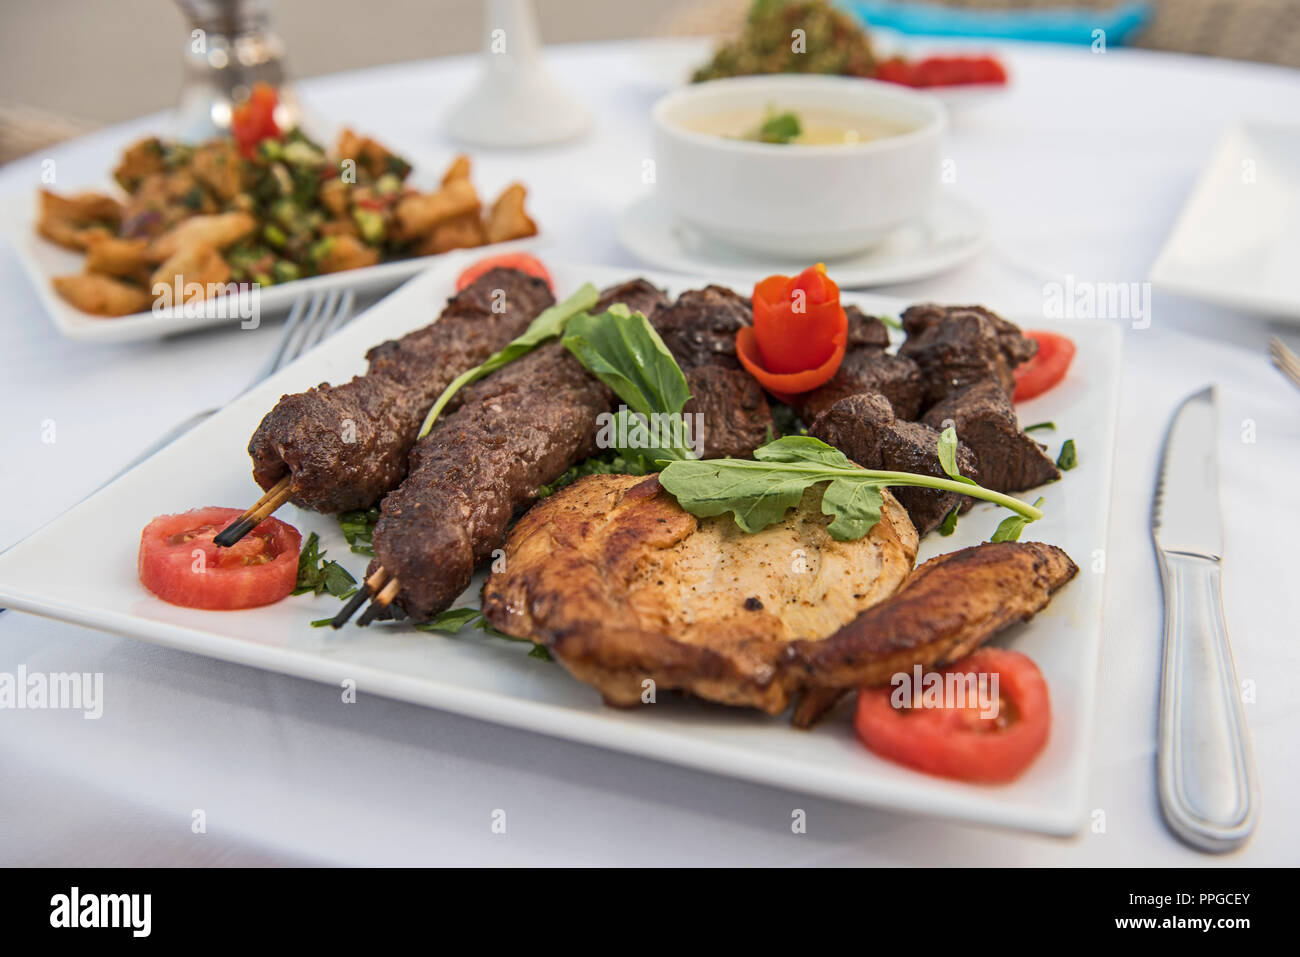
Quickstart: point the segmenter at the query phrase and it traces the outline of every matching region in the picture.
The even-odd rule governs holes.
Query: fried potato
[[[167,232],[153,241],[150,252],[156,261],[168,259],[187,247],[204,245],[219,249],[224,249],[255,231],[258,225],[257,218],[245,212],[231,212],[219,214],[196,216],[183,220]]]
[[[470,248],[484,245],[486,238],[479,213],[475,211],[448,220],[435,226],[432,231],[421,239],[414,248],[414,255],[421,256],[439,254],[453,249]]]
[[[465,154],[458,154],[443,175],[440,185],[445,186],[455,180],[469,180],[471,173],[471,161],[469,156]]]
[[[133,144],[123,153],[121,161],[114,171],[114,178],[127,192],[133,192],[148,174],[163,171],[163,149],[161,141],[156,137],[148,137]]]
[[[452,218],[478,212],[480,205],[478,194],[472,184],[466,179],[454,179],[434,193],[413,195],[404,198],[396,205],[397,235],[398,239],[413,239],[427,235],[438,224]]]
[[[85,266],[87,272],[119,277],[143,283],[148,277],[154,263],[149,254],[149,241],[145,239],[124,239],[103,234],[96,234],[89,237],[86,245],[87,255]]]
[[[239,153],[234,143],[229,140],[215,140],[195,149],[191,165],[195,177],[221,199],[229,203],[243,190],[243,176]]]
[[[68,221],[52,217],[44,217],[37,222],[37,231],[43,237],[66,248],[77,251],[85,251],[92,236],[111,236],[110,232],[102,226],[85,227],[77,225]]]
[[[524,207],[526,188],[520,183],[514,183],[507,187],[493,205],[487,219],[486,228],[487,243],[496,243],[535,235],[537,231],[536,223],[527,215]]]
[[[133,314],[147,310],[152,302],[150,294],[142,289],[108,276],[91,274],[54,277],[52,284],[59,295],[78,309],[99,316],[120,316]]]
[[[153,274],[150,280],[151,288],[160,283],[172,287],[179,285],[186,301],[205,298],[209,284],[225,284],[231,280],[231,268],[214,246],[202,243],[188,244],[166,260]],[[191,284],[198,284],[198,291],[187,288]]]
[[[88,191],[71,196],[62,196],[47,190],[41,190],[41,214],[84,226],[96,225],[116,227],[120,223],[122,215],[122,204],[112,197],[107,195]]]
[[[332,177],[323,181],[318,188],[317,197],[322,206],[333,217],[344,217],[348,215],[349,209],[351,186],[340,179]]]
[[[347,127],[341,131],[336,147],[336,159],[341,160],[353,160],[358,168],[374,179],[387,173],[393,173],[403,180],[412,168],[406,161],[371,138],[360,136]]]
[[[317,258],[317,268],[322,273],[336,272],[373,265],[379,261],[379,249],[368,246],[358,238],[348,235],[335,236],[325,253]]]

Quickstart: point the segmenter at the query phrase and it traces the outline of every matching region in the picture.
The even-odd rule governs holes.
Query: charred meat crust
[[[931,408],[922,421],[935,430],[953,426],[961,441],[974,452],[980,481],[985,487],[1004,492],[1024,491],[1060,478],[1060,471],[1035,440],[1020,429],[1015,411],[1005,392],[993,380],[984,380],[955,392]]]
[[[1036,353],[1037,342],[1024,338],[1017,327],[982,307],[944,307],[931,304],[911,306],[903,313],[902,322],[907,335],[898,355],[914,360],[919,366],[924,388],[922,410],[927,409],[954,392],[985,379],[996,380],[1009,398],[1014,392],[1013,368]]]
[[[668,296],[661,290],[643,278],[637,278],[604,290],[596,304],[589,310],[594,316],[607,311],[613,304],[622,303],[633,313],[640,313],[649,319],[657,310],[670,302]]]
[[[1042,543],[986,543],[937,557],[917,568],[897,595],[867,611],[825,640],[794,642],[788,647],[782,667],[792,682],[809,689],[847,689],[885,684],[893,674],[919,666],[941,666],[968,654],[1007,626],[1027,620],[1048,604],[1052,593],[1076,576],[1077,566],[1062,549]],[[818,694],[821,704],[833,703],[833,695]],[[816,719],[810,707],[801,717],[809,721]]]
[[[865,393],[843,398],[813,422],[808,433],[838,448],[863,468],[919,473],[939,478],[946,478],[937,456],[939,432],[925,424],[904,421],[896,416],[888,399],[877,393]],[[953,507],[968,509],[973,501],[967,496],[941,490],[905,487],[891,489],[922,536],[937,527]],[[980,481],[976,456],[963,444],[959,443],[956,456],[958,470],[967,477]]]
[[[369,506],[402,480],[423,415],[455,376],[479,363],[517,336],[538,313],[555,302],[545,282],[515,270],[493,269],[451,299],[437,322],[368,351],[369,371],[340,386],[322,384],[304,393],[285,395],[263,419],[248,444],[255,481],[266,490],[290,472],[293,503],[325,513]]]
[[[709,365],[718,365],[737,369],[741,368],[735,353],[735,341],[738,330],[751,323],[752,311],[750,303],[731,290],[717,285],[711,285],[703,289],[684,292],[672,305],[658,309],[651,318],[652,323],[683,370]]]
[[[372,541],[376,556],[367,574],[381,566],[402,583],[398,602],[411,618],[423,621],[445,609],[469,584],[475,565],[502,544],[512,517],[535,500],[539,489],[577,462],[595,453],[599,414],[610,410],[614,395],[590,375],[559,342],[544,345],[466,390],[462,407],[439,422],[411,451],[409,474],[401,486],[384,498]]]
[[[838,371],[827,383],[805,394],[794,397],[795,408],[804,422],[811,422],[846,397],[868,392],[881,394],[888,399],[897,417],[903,420],[913,420],[919,416],[924,391],[920,369],[912,359],[887,353],[873,347],[859,347],[848,350]]]

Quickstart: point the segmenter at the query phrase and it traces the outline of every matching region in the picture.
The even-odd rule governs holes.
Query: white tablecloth
[[[1289,545],[1298,518],[1294,485],[1300,470],[1300,395],[1267,364],[1264,321],[1156,294],[1151,328],[1128,332],[1108,556],[1106,623],[1088,805],[1105,812],[1105,831],[1063,840],[996,832],[870,810],[703,774],[377,698],[342,708],[335,688],[201,658],[9,611],[0,616],[0,671],[103,671],[107,698],[103,719],[86,722],[78,712],[0,710],[0,863],[151,864],[305,863],[454,864],[1099,864],[1300,863],[1298,708],[1295,565]],[[977,260],[943,277],[882,290],[899,296],[981,302],[1023,319],[1043,314],[1043,283],[1069,274],[1088,281],[1142,281],[1219,132],[1239,116],[1300,118],[1300,74],[1279,68],[1153,53],[1007,45],[1015,86],[995,101],[956,119],[949,139],[958,190],[987,207],[993,222],[993,243]],[[1244,850],[1222,859],[1197,855],[1172,838],[1160,822],[1153,770],[1161,612],[1147,518],[1159,441],[1176,402],[1210,380],[1220,384],[1226,606],[1240,676],[1258,687],[1248,711],[1264,798],[1258,834]],[[0,546],[12,544],[76,502],[176,421],[234,395],[273,339],[276,325],[128,346],[78,344],[59,339],[8,247],[0,247],[0,406],[3,410]],[[595,110],[595,130],[580,143],[528,152],[478,151],[476,176],[488,193],[515,177],[525,180],[554,257],[636,266],[614,241],[613,218],[640,191],[650,103],[705,51],[693,40],[551,49],[555,70]],[[448,58],[304,82],[304,97],[323,119],[352,122],[405,152],[419,168],[437,169],[454,151],[439,130],[439,113],[470,80],[468,60]],[[155,116],[53,150],[61,187],[100,180],[123,143],[161,124]],[[0,169],[0,197],[37,188],[40,156]],[[491,833],[492,809],[510,807],[507,835]],[[807,834],[790,833],[793,807],[807,810]],[[191,833],[192,810],[206,812],[206,834]],[[41,441],[49,419],[56,422],[57,442]],[[1242,441],[1244,421],[1255,423],[1256,442]]]

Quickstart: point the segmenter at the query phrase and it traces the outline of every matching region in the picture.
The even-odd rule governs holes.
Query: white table
[[[0,671],[103,671],[107,698],[101,721],[62,711],[0,711],[0,863],[141,864],[328,863],[817,864],[1300,864],[1298,705],[1294,536],[1300,456],[1300,395],[1267,365],[1263,321],[1156,295],[1151,328],[1128,333],[1107,574],[1108,599],[1089,805],[1105,813],[1105,832],[1061,840],[1005,834],[874,811],[676,768],[373,697],[343,707],[337,689],[155,647],[9,611],[0,616]],[[933,280],[882,290],[899,296],[982,302],[1025,321],[1042,314],[1043,283],[1069,274],[1091,281],[1141,281],[1221,129],[1242,113],[1291,120],[1300,115],[1300,74],[1279,68],[1159,54],[1006,45],[1015,85],[1004,97],[956,121],[949,140],[959,190],[988,207],[994,242],[974,263]],[[1147,519],[1159,441],[1175,403],[1209,380],[1221,383],[1223,508],[1227,542],[1225,599],[1239,673],[1258,687],[1248,711],[1264,794],[1260,829],[1250,846],[1224,859],[1190,852],[1163,829],[1155,797],[1153,766],[1161,612]],[[0,248],[0,405],[3,409],[0,546],[8,546],[68,508],[175,422],[236,393],[275,337],[275,324],[134,346],[77,345],[58,338],[8,247]],[[613,216],[640,191],[649,104],[706,50],[694,40],[551,49],[556,72],[595,109],[596,129],[581,143],[524,153],[479,151],[476,177],[488,191],[521,177],[556,257],[636,266],[614,241]],[[321,116],[372,132],[430,171],[449,160],[453,147],[439,133],[438,113],[469,80],[469,60],[445,59],[304,82],[305,99]],[[95,181],[132,137],[161,127],[153,117],[54,149],[60,186]],[[0,196],[37,188],[41,156],[0,169]],[[494,808],[510,808],[506,836],[489,829]],[[807,834],[794,836],[789,824],[795,806],[807,810]],[[206,834],[190,832],[195,808],[206,812]],[[1258,441],[1242,442],[1243,421],[1253,420]],[[41,441],[45,421],[55,420],[55,443]]]

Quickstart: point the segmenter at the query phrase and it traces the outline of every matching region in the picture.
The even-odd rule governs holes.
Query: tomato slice
[[[522,253],[506,253],[486,257],[477,261],[464,270],[456,280],[456,290],[460,291],[484,274],[494,268],[506,268],[519,270],[529,275],[544,280],[553,290],[553,280],[548,270],[541,261],[530,255]]]
[[[244,513],[240,509],[211,507],[154,518],[142,531],[137,568],[141,583],[163,601],[186,607],[217,610],[231,610],[268,605],[285,597],[295,590],[301,535],[295,528],[271,517],[261,523],[235,545],[225,549],[212,542],[215,535]]]
[[[274,111],[278,103],[278,93],[274,87],[264,82],[254,83],[247,100],[233,107],[231,122],[231,132],[242,154],[247,158],[252,158],[260,141],[267,138],[278,138],[282,133],[274,118]]]
[[[1024,401],[1043,394],[1063,380],[1076,352],[1076,345],[1068,338],[1055,333],[1043,331],[1031,331],[1023,334],[1037,342],[1039,347],[1035,357],[1013,369],[1015,381],[1014,401]]]
[[[991,675],[998,675],[998,705],[996,718],[983,716],[979,703],[969,702],[967,707],[895,707],[895,701],[903,690],[892,686],[862,690],[859,694],[854,726],[861,740],[871,750],[888,759],[931,774],[972,782],[1003,783],[1018,777],[1044,748],[1050,731],[1050,703],[1046,681],[1033,661],[1021,653],[995,648],[983,648],[943,669],[943,674],[988,675],[986,689],[992,695]]]

